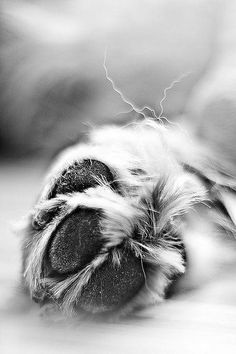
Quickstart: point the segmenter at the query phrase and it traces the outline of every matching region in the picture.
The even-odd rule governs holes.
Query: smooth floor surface
[[[37,305],[33,305],[23,299],[19,292],[17,287],[20,271],[20,238],[13,231],[13,224],[25,214],[32,204],[39,190],[44,168],[42,163],[25,161],[18,162],[1,162],[0,169],[0,221],[1,225],[0,244],[0,354],[22,353],[26,354],[51,353],[103,353],[156,353],[160,354],[169,353],[236,353],[236,275],[230,275],[218,279],[199,290],[187,293],[158,306],[149,308],[126,320],[110,323],[74,322],[56,321],[50,318],[40,315]]]

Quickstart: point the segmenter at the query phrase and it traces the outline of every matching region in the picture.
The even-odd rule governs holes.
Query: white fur
[[[140,305],[162,301],[165,291],[173,275],[184,273],[185,269],[182,253],[178,248],[182,242],[175,234],[185,235],[185,230],[188,225],[188,214],[193,212],[195,205],[203,204],[203,208],[211,210],[211,222],[215,225],[219,225],[233,233],[235,232],[232,222],[228,219],[204,204],[211,203],[216,196],[221,200],[220,195],[221,186],[233,187],[235,182],[233,178],[222,175],[210,164],[211,160],[204,147],[198,147],[190,137],[175,129],[167,128],[148,119],[143,122],[130,125],[124,128],[107,127],[92,133],[89,144],[76,145],[65,150],[53,165],[46,178],[45,185],[38,203],[32,213],[32,217],[39,220],[41,214],[60,206],[57,217],[45,227],[44,231],[36,234],[27,260],[24,276],[32,295],[39,287],[46,287],[52,296],[66,312],[71,311],[82,289],[86,285],[95,269],[100,266],[106,260],[109,253],[113,254],[113,262],[119,266],[122,254],[115,248],[125,241],[140,260],[154,265],[154,270],[145,275],[145,285],[135,297],[121,310],[122,314],[130,312],[134,308]],[[101,233],[105,243],[100,253],[81,271],[59,282],[54,279],[46,279],[43,274],[42,261],[48,243],[52,234],[57,226],[65,217],[78,207],[97,209],[101,210],[103,216],[100,221]],[[58,195],[52,199],[47,199],[61,173],[75,162],[80,162],[86,159],[93,159],[101,161],[109,167],[121,189],[121,195],[111,189],[109,183],[103,180],[97,180],[98,185],[85,191]],[[192,165],[202,175],[206,166],[206,175],[214,182],[214,189],[210,190],[204,185],[200,177],[184,168],[184,164]],[[136,239],[134,233],[135,227],[139,229],[140,241]],[[134,170],[142,170],[142,173],[134,173]],[[154,244],[150,244],[149,239],[155,240]]]

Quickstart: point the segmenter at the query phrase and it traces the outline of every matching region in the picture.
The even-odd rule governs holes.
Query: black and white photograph
[[[232,354],[236,354],[236,0],[0,0],[0,354],[15,354]]]

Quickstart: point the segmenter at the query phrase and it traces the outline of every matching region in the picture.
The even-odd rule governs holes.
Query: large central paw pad
[[[119,308],[133,298],[143,285],[145,280],[141,262],[131,251],[124,250],[119,263],[114,263],[112,255],[109,255],[105,262],[96,268],[92,274],[87,284],[83,287],[82,291],[77,300],[77,304],[84,310],[90,312],[101,312],[113,310]],[[100,252],[104,243],[99,227],[100,213],[91,209],[80,209],[70,215],[59,225],[54,234],[48,254],[49,262],[51,268],[54,274],[65,275],[69,273],[75,273],[80,271],[94,259]]]

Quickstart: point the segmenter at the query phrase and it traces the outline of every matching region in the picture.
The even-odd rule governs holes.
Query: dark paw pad
[[[103,248],[105,244],[100,225],[103,216],[101,211],[94,209],[79,207],[60,222],[53,233],[46,253],[45,262],[45,275],[49,277],[55,278],[60,281],[71,275],[83,270],[88,265],[101,253],[104,252]],[[119,251],[121,255],[120,264],[114,263],[112,255],[113,250],[110,250],[111,253],[105,261],[92,270],[88,282],[82,286],[82,290],[76,300],[77,306],[87,312],[97,313],[116,310],[133,298],[144,284],[145,278],[142,264],[140,259],[135,256],[131,251],[120,245]],[[97,178],[101,179],[108,182],[117,193],[117,189],[114,185],[114,178],[109,168],[104,164],[95,160],[85,160],[79,163],[75,163],[66,170],[62,174],[58,179],[50,198],[56,197],[57,194],[61,194],[77,192],[82,192],[89,188],[96,187],[98,183]]]
[[[67,169],[62,174],[57,181],[56,185],[51,193],[50,198],[54,197],[58,194],[62,194],[74,192],[82,192],[87,189],[96,186],[98,183],[96,179],[100,178],[107,181],[108,183],[112,184],[114,178],[110,170],[106,165],[99,161],[95,160],[84,160],[79,163],[76,162]]]
[[[49,259],[52,269],[61,274],[69,273],[77,271],[81,269],[94,258],[101,248],[103,244],[100,231],[99,223],[100,217],[99,212],[91,209],[78,209],[61,222],[57,228],[54,235],[52,237],[52,242],[49,251]]]
[[[130,252],[126,252],[121,261],[120,266],[113,264],[111,255],[108,259],[102,266],[95,270],[88,283],[84,288],[78,300],[79,306],[86,311],[96,313],[116,310],[133,298],[140,289],[144,285],[145,279],[140,259],[136,257]]]

